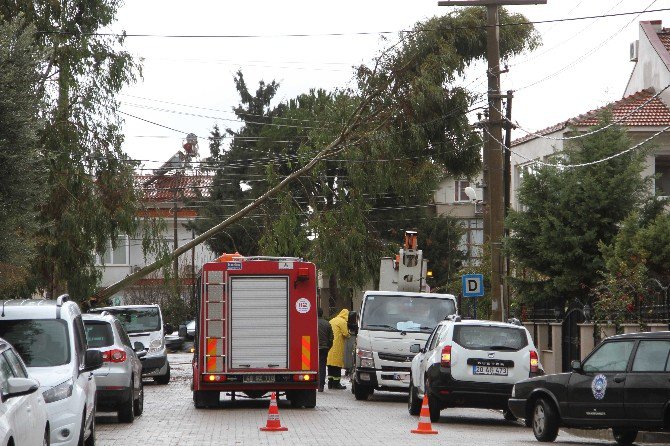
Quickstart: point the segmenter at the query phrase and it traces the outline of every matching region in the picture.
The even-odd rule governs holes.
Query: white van
[[[434,327],[448,316],[457,313],[456,298],[450,294],[380,291],[367,291],[364,295],[362,305],[359,331],[356,340],[356,358],[354,372],[352,376],[352,392],[358,400],[365,400],[376,390],[408,392],[409,387],[411,367],[411,362],[415,354],[410,351],[411,346],[418,343],[423,345],[433,331]]]
[[[56,300],[10,300],[1,302],[0,317],[0,336],[12,344],[19,353],[26,364],[29,375],[40,383],[40,390],[46,403],[51,429],[50,441],[52,445],[72,445],[83,444],[88,446],[95,444],[95,402],[96,386],[92,371],[101,367],[103,363],[102,353],[98,350],[88,349],[82,317],[78,305],[70,300],[67,295],[62,295]]]
[[[116,317],[122,325],[129,337],[133,345],[138,341],[148,350],[147,354],[141,358],[143,377],[152,377],[157,384],[168,384],[170,380],[170,369],[165,342],[165,330],[161,311],[159,306],[155,304],[149,305],[136,305],[114,306],[90,309],[89,313],[100,313],[104,310]]]

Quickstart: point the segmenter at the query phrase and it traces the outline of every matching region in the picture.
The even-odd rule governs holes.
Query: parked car
[[[119,321],[113,316],[106,312],[98,314],[84,314],[83,319],[89,347],[99,350],[103,357],[103,366],[94,372],[97,390],[97,408],[101,411],[117,411],[119,421],[125,423],[132,423],[135,417],[142,415],[144,396],[142,378],[142,366],[140,358],[146,355],[147,351],[141,343],[137,342],[133,346],[128,336]]]
[[[516,416],[524,419],[532,426],[535,437],[542,442],[554,442],[560,427],[577,427],[591,429],[611,428],[616,442],[621,445],[633,444],[639,431],[667,430],[670,421],[669,394],[670,366],[670,332],[620,334],[607,338],[582,361],[573,361],[571,372],[555,374],[521,381],[515,385],[509,407]]]
[[[408,406],[410,414],[419,415],[423,396],[428,395],[431,421],[439,420],[441,410],[448,407],[470,407],[502,410],[506,420],[515,419],[508,409],[508,403],[515,382],[543,373],[536,349],[529,333],[520,323],[507,323],[478,320],[463,320],[456,316],[439,323],[423,347],[415,343],[410,350],[417,353],[412,362]]]
[[[93,349],[88,349],[82,317],[78,305],[70,300],[67,295],[62,295],[56,300],[10,300],[2,302],[2,317],[0,317],[0,336],[13,345],[25,362],[29,375],[40,382],[40,391],[46,404],[51,429],[50,440],[53,445],[83,445],[91,446],[95,444],[95,400],[96,386],[92,372],[102,366],[102,353]]]
[[[192,321],[187,322],[186,326],[187,332],[187,339],[193,340],[195,336],[196,324],[195,320],[190,320]]]
[[[12,346],[5,339],[0,339],[0,388],[2,392],[0,407],[0,445],[49,445],[51,432],[48,418],[46,404],[41,392],[38,392],[39,384],[37,380],[30,378],[24,363]]]
[[[159,384],[168,384],[170,377],[170,369],[164,337],[166,333],[172,331],[164,326],[161,310],[158,305],[136,305],[114,306],[91,309],[90,313],[98,313],[105,311],[113,315],[119,320],[132,342],[140,342],[149,349],[147,355],[141,358],[143,368],[142,377],[152,377]]]

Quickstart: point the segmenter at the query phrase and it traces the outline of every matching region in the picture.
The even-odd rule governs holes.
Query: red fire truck
[[[229,393],[234,401],[236,393],[242,393],[251,398],[259,398],[272,391],[284,393],[294,407],[315,407],[318,384],[318,357],[316,271],[314,264],[295,258],[243,257],[238,254],[226,254],[215,261],[204,265],[198,280],[197,312],[193,372],[193,397],[196,408],[218,406],[221,392]]]

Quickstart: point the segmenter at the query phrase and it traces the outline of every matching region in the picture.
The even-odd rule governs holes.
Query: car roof
[[[106,310],[115,310],[129,308],[127,309],[152,308],[159,308],[159,304],[146,304],[144,305],[127,305],[113,306],[99,307],[93,308],[88,311],[91,311],[98,312]]]
[[[494,321],[486,320],[464,319],[459,320],[461,321],[446,320],[441,322],[444,324],[448,324],[449,323],[457,325],[466,325],[487,326],[491,326],[511,328],[524,329],[525,331],[525,327],[516,324]]]
[[[56,300],[44,299],[14,299],[8,300],[0,301],[0,319],[14,320],[19,319],[72,319],[81,313],[78,306],[75,302],[67,300],[62,302],[60,306]]]
[[[100,321],[111,322],[116,318],[112,315],[107,313],[103,314],[96,314],[86,313],[82,315],[82,317],[84,321]]]
[[[635,339],[670,339],[670,331],[662,331],[658,332],[644,332],[632,333],[616,335],[606,338],[605,340],[612,340]]]
[[[407,292],[391,291],[366,291],[364,295],[366,296],[370,295],[389,296],[428,297],[434,298],[449,299],[456,299],[454,295],[450,294],[428,293]]]

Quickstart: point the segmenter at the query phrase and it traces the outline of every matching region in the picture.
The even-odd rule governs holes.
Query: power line
[[[201,38],[206,39],[244,39],[267,38],[300,38],[323,37],[364,36],[373,36],[393,34],[415,34],[421,32],[470,30],[487,28],[487,24],[476,26],[454,27],[436,29],[428,28],[413,30],[381,31],[347,32],[319,33],[299,33],[266,35],[258,34],[163,34],[114,32],[104,33],[88,33],[61,31],[52,31],[38,30],[35,34],[50,35],[65,35],[79,37],[88,37],[93,36],[127,38],[144,38],[197,39]],[[523,21],[500,24],[497,26],[516,26],[533,25],[586,20],[598,18],[617,17],[637,14],[670,11],[670,8],[662,8],[653,10],[633,11],[587,16],[552,19],[533,21]]]

